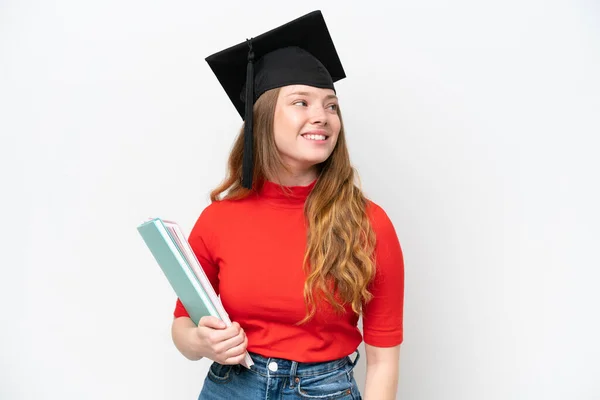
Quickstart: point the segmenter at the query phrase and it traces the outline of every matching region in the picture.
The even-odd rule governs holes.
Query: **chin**
[[[304,165],[303,169],[318,169],[327,159],[322,159],[317,160],[305,161],[303,165]]]
[[[329,158],[331,154],[326,154],[328,155],[319,156],[305,157],[302,161],[307,164],[311,166],[314,166],[320,164],[324,162]]]
[[[288,162],[292,165],[302,168],[311,168],[320,164],[328,160],[332,153],[332,151],[312,151],[308,152],[299,152],[295,153],[295,154],[291,152],[286,154],[284,152],[284,158],[287,159],[286,163]]]

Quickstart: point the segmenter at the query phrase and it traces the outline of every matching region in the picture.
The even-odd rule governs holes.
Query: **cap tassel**
[[[242,186],[248,189],[252,189],[253,167],[253,114],[254,92],[254,84],[253,80],[254,76],[253,68],[254,58],[254,53],[252,45],[252,39],[247,39],[249,48],[246,81],[245,106],[244,144],[243,159]]]

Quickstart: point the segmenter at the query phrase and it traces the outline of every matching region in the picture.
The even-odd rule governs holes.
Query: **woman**
[[[245,122],[229,158],[229,173],[223,184],[212,192],[210,205],[203,210],[190,235],[189,242],[233,322],[230,328],[214,317],[205,317],[195,326],[178,298],[171,332],[175,345],[186,358],[196,360],[206,357],[213,361],[199,399],[311,399],[362,399],[352,372],[359,356],[357,348],[365,340],[367,372],[364,398],[370,400],[395,399],[398,379],[399,349],[403,339],[404,266],[401,248],[392,223],[380,207],[366,199],[356,184],[349,158],[339,104],[333,82],[345,77],[321,13],[313,12],[255,38],[211,56],[207,60]],[[255,364],[248,369],[241,366],[246,350]],[[360,315],[363,319],[363,333],[356,327]]]

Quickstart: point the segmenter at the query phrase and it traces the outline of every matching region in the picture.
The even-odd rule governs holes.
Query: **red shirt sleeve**
[[[211,240],[209,229],[211,225],[208,209],[205,209],[196,222],[189,236],[188,241],[200,264],[206,274],[217,294],[219,294],[218,273],[219,273],[218,264],[213,260],[206,242]],[[174,313],[174,317],[190,317],[179,297],[176,302]]]
[[[363,339],[366,344],[379,347],[391,347],[401,344],[403,340],[404,275],[404,263],[402,250],[393,224],[383,209],[374,203],[370,203],[369,212],[373,228],[376,234],[375,258],[376,262],[376,275],[370,287],[373,298],[364,308],[363,317]]]

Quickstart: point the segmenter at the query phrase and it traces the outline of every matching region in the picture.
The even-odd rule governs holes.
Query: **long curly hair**
[[[366,211],[368,201],[355,182],[356,173],[350,162],[341,114],[339,106],[337,112],[342,124],[335,148],[329,158],[319,165],[319,177],[304,205],[304,213],[308,224],[307,243],[304,259],[304,266],[307,276],[304,288],[304,296],[307,309],[305,318],[297,324],[302,324],[313,318],[316,312],[315,296],[324,296],[336,311],[342,313],[349,304],[353,312],[360,315],[364,305],[373,298],[368,288],[375,274],[375,262],[374,258],[375,236]],[[286,168],[276,147],[274,136],[274,115],[280,89],[276,88],[266,92],[254,104],[253,148],[254,160],[253,187],[250,191],[241,185],[244,138],[244,127],[242,126],[229,156],[227,176],[222,183],[210,193],[211,201],[241,199],[260,189],[267,177],[277,177],[282,168]]]

